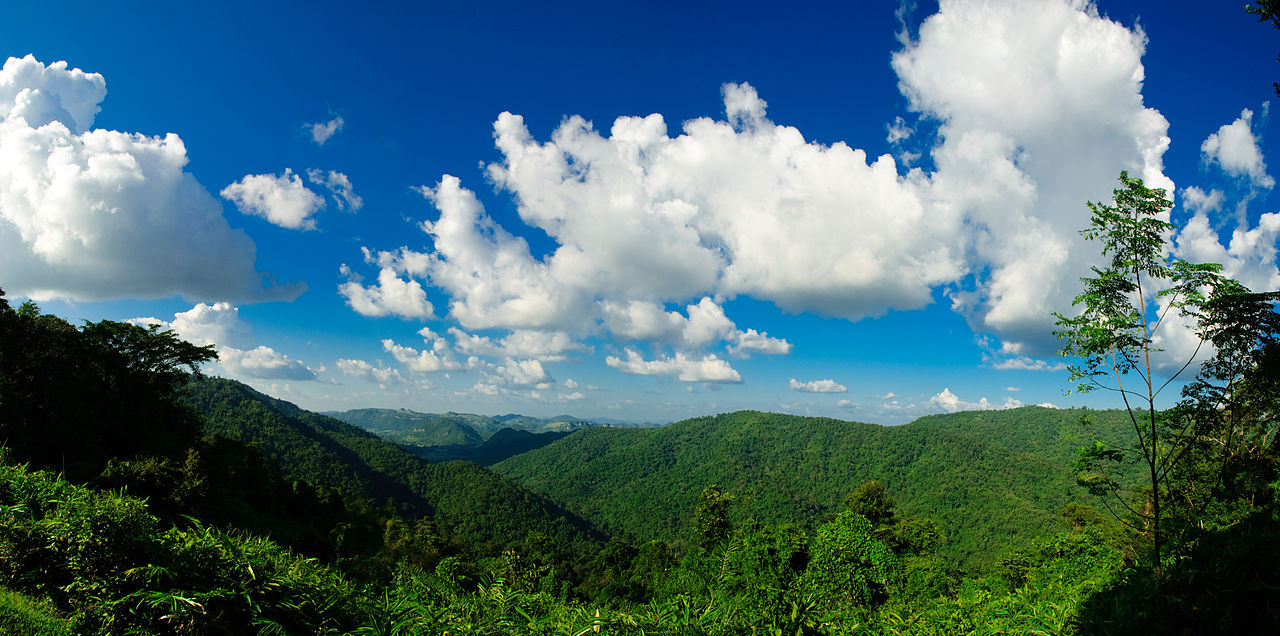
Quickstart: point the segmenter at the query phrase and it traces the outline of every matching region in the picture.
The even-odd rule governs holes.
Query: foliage
[[[809,566],[805,571],[803,583],[806,593],[824,609],[835,611],[856,607],[871,607],[882,603],[888,598],[891,587],[898,584],[901,573],[901,563],[888,545],[874,537],[872,523],[865,517],[851,510],[842,512],[832,521],[821,527],[814,538]]]
[[[21,634],[27,636],[70,636],[72,632],[67,621],[57,615],[56,611],[47,604],[33,599],[18,592],[0,587],[0,633],[11,634]]]
[[[0,437],[13,451],[15,459],[58,470],[77,481],[95,477],[112,457],[131,458],[157,455],[179,459],[189,443],[199,437],[199,421],[174,398],[191,371],[214,356],[212,349],[183,342],[170,332],[110,321],[88,323],[78,329],[57,316],[39,314],[39,308],[29,301],[17,310],[0,309]]]
[[[896,502],[888,493],[884,486],[877,481],[873,480],[864,483],[856,489],[843,501],[849,510],[864,517],[875,527],[892,523],[895,512]]]
[[[493,469],[630,541],[697,542],[696,529],[686,521],[704,486],[711,483],[747,498],[761,522],[776,525],[793,524],[809,533],[818,528],[856,486],[875,478],[898,503],[902,514],[933,519],[946,540],[940,551],[968,571],[992,567],[1006,545],[1028,546],[1033,537],[1066,529],[1056,512],[1083,493],[1072,478],[1068,467],[1078,445],[1074,431],[1082,411],[1027,407],[1005,411],[961,413],[925,418],[911,424],[891,427],[843,421],[747,411],[692,419],[656,429],[587,428],[547,446],[497,463]],[[1100,431],[1108,434],[1125,424],[1114,411],[1095,414]],[[746,515],[746,506],[731,514]]]
[[[1063,354],[1080,360],[1069,368],[1076,391],[1112,390],[1122,401],[1132,421],[1132,442],[1115,446],[1099,441],[1083,450],[1078,469],[1095,490],[1114,495],[1113,499],[1142,521],[1152,540],[1152,567],[1159,578],[1165,532],[1160,526],[1166,515],[1161,510],[1168,475],[1185,451],[1183,419],[1157,406],[1159,396],[1194,360],[1200,345],[1161,383],[1159,366],[1151,359],[1161,351],[1162,328],[1173,329],[1180,322],[1191,328],[1201,344],[1212,337],[1206,313],[1240,291],[1240,285],[1220,276],[1221,265],[1195,264],[1168,255],[1167,238],[1173,225],[1161,217],[1173,206],[1163,190],[1149,188],[1123,171],[1118,179],[1124,187],[1114,190],[1114,204],[1089,202],[1091,226],[1080,232],[1087,239],[1101,242],[1103,256],[1110,259],[1105,267],[1093,267],[1094,276],[1084,278],[1085,289],[1073,302],[1082,309],[1076,317],[1056,314]],[[1131,496],[1107,470],[1108,465],[1123,461],[1127,453],[1136,456],[1146,470],[1145,501],[1131,506]],[[1131,373],[1138,381],[1129,384]]]
[[[188,529],[162,528],[140,500],[72,485],[43,472],[31,472],[7,463],[0,466],[0,585],[33,597],[45,599],[69,621],[76,633],[243,633],[262,630],[295,633],[343,633],[361,622],[364,616],[358,591],[337,573],[286,552],[269,541],[196,525]]]

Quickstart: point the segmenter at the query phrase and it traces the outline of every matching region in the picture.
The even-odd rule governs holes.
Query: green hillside
[[[504,428],[479,445],[423,445],[404,443],[400,445],[410,452],[431,462],[456,461],[470,461],[485,467],[516,455],[540,448],[566,436],[569,432],[556,432],[534,433],[527,431]]]
[[[430,514],[442,531],[470,545],[500,547],[524,540],[530,531],[544,533],[570,552],[581,553],[597,550],[601,538],[587,523],[544,498],[511,483],[483,468],[467,462],[432,464],[369,432],[336,419],[300,409],[293,404],[265,396],[240,383],[218,378],[197,378],[189,384],[189,401],[205,418],[205,433],[256,445],[265,456],[277,462],[288,477],[378,501],[393,500],[413,515]]]
[[[323,414],[359,427],[391,441],[427,446],[440,445],[462,445],[473,446],[481,444],[487,436],[481,434],[477,428],[485,418],[481,416],[455,413],[437,414],[426,414],[404,409],[365,408],[338,412],[327,412]]]
[[[451,412],[436,414],[400,409],[365,408],[324,414],[372,432],[391,441],[422,446],[477,446],[503,429],[510,429],[538,434],[551,432],[566,433],[582,428],[601,424],[596,422],[567,415],[543,418],[514,414],[492,416]]]
[[[1082,497],[1067,465],[1078,443],[1069,434],[1083,412],[1027,407],[993,415],[968,413],[928,418],[906,426],[890,427],[829,419],[754,412],[742,412],[686,420],[661,429],[593,428],[579,431],[555,443],[495,464],[494,470],[631,540],[687,538],[688,517],[703,487],[714,482],[727,491],[749,497],[755,516],[768,523],[796,523],[807,530],[816,527],[860,483],[873,479],[884,483],[905,512],[935,519],[949,539],[944,550],[969,568],[995,564],[1005,548],[1027,545],[1032,538],[1063,529],[1058,513],[1071,499]]]

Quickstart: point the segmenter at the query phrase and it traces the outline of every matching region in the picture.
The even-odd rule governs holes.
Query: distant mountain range
[[[434,462],[464,460],[487,466],[512,456],[547,445],[576,430],[594,426],[644,428],[660,426],[652,423],[641,424],[605,419],[590,420],[567,415],[540,418],[516,414],[493,416],[451,412],[436,414],[397,409],[365,408],[324,414],[361,428],[400,445],[414,454]]]

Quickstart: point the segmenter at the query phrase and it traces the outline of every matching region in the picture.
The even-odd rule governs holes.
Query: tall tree
[[[1109,493],[1132,513],[1144,521],[1152,543],[1152,565],[1157,579],[1162,578],[1162,490],[1172,468],[1186,452],[1190,420],[1173,417],[1159,406],[1162,392],[1193,364],[1204,343],[1213,337],[1213,326],[1206,316],[1207,307],[1241,292],[1241,285],[1222,276],[1217,264],[1193,264],[1170,255],[1168,241],[1174,226],[1161,217],[1173,206],[1163,189],[1147,188],[1141,180],[1121,171],[1119,179],[1123,187],[1115,190],[1112,204],[1089,202],[1091,226],[1080,232],[1086,240],[1101,242],[1105,266],[1093,268],[1094,276],[1083,278],[1084,291],[1073,300],[1081,313],[1071,317],[1056,313],[1063,355],[1079,360],[1069,367],[1076,392],[1113,391],[1122,401],[1132,425],[1133,437],[1128,444],[1114,445],[1100,441],[1083,450],[1079,464],[1082,480],[1096,492]],[[1148,489],[1145,504],[1134,506],[1108,471],[1108,464],[1136,455],[1145,468]],[[1188,326],[1200,342],[1194,351],[1162,374],[1158,360],[1163,332]]]

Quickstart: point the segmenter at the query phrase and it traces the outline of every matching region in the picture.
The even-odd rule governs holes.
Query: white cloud
[[[847,387],[838,383],[831,379],[816,380],[805,382],[800,382],[791,377],[789,385],[791,390],[803,392],[820,393],[844,393],[848,391]]]
[[[900,116],[897,116],[892,124],[886,126],[887,133],[886,141],[891,144],[896,144],[910,137],[914,132],[913,128]]]
[[[1268,174],[1257,139],[1252,130],[1252,110],[1244,109],[1239,118],[1229,124],[1221,126],[1218,131],[1209,135],[1202,144],[1201,150],[1208,162],[1215,162],[1230,176],[1246,178],[1255,186],[1269,189],[1275,185],[1274,179]]]
[[[1066,364],[1061,362],[1051,362],[1041,359],[1036,359],[1025,356],[1016,356],[1000,360],[988,360],[991,367],[998,370],[1018,370],[1041,371],[1061,371],[1067,368]]]
[[[316,169],[310,169],[307,173],[308,179],[313,183],[321,185],[329,191],[337,207],[340,211],[356,212],[363,207],[363,198],[355,194],[350,179],[343,173],[331,170],[326,172]]]
[[[265,346],[259,346],[254,349],[246,350],[225,346],[218,349],[219,361],[228,372],[234,376],[265,379],[316,380],[314,372],[303,363],[273,349]]]
[[[219,203],[184,168],[188,160],[183,140],[173,134],[157,137],[91,128],[106,89],[102,75],[67,69],[65,61],[46,66],[29,56],[8,59],[0,71],[0,266],[8,293],[44,300],[54,298],[89,301],[128,297],[151,298],[180,294],[190,299],[247,302],[293,299],[307,288],[304,284],[277,285],[254,269],[256,246],[244,232],[230,229]]]
[[[563,401],[578,401],[583,399],[587,396],[581,392],[576,392],[566,394],[562,393],[558,395],[558,398]]]
[[[282,176],[269,174],[247,175],[239,181],[228,186],[221,191],[221,196],[233,202],[242,213],[262,217],[271,223],[285,228],[311,230],[316,229],[316,223],[310,216],[324,207],[324,200],[305,186],[299,176],[287,168]]]
[[[550,382],[554,380],[538,360],[531,359],[527,360],[508,360],[496,370],[498,376],[508,384],[518,386],[531,386]]]
[[[1213,189],[1208,193],[1196,186],[1188,186],[1182,190],[1184,207],[1194,212],[1209,213],[1216,212],[1222,208],[1224,194],[1221,190]]]
[[[1266,213],[1261,215],[1256,226],[1252,228],[1235,227],[1227,246],[1223,246],[1207,215],[1198,211],[1177,236],[1175,254],[1191,262],[1223,264],[1223,274],[1238,280],[1251,289],[1258,291],[1268,291],[1280,289],[1280,271],[1277,267],[1277,242],[1280,238],[1280,213]]]
[[[245,349],[254,347],[254,338],[251,326],[239,316],[239,309],[227,303],[206,304],[201,302],[188,311],[175,314],[173,321],[166,324],[183,339],[198,345],[216,344]]]
[[[856,410],[860,408],[860,404],[846,399],[842,399],[837,402],[837,407],[842,408],[853,410]]]
[[[946,387],[943,391],[931,397],[928,403],[937,409],[952,413],[960,411],[979,410],[996,410],[1016,408],[1024,404],[1011,396],[1007,396],[1004,404],[998,405],[991,404],[985,396],[977,402],[966,402],[953,393]]]
[[[339,285],[339,293],[356,312],[369,317],[394,316],[425,319],[433,317],[434,307],[427,299],[425,291],[417,280],[401,279],[392,267],[382,267],[379,272],[377,284],[367,286],[361,285],[362,280],[347,267],[343,265],[340,272],[348,277],[347,281]]]
[[[936,171],[930,176],[932,197],[965,217],[967,239],[973,247],[970,271],[989,270],[967,296],[957,295],[956,308],[969,316],[976,329],[1027,345],[1032,352],[1056,349],[1051,333],[1053,311],[1068,311],[1079,280],[1096,257],[1096,247],[1080,240],[1076,233],[1084,221],[1086,200],[1109,200],[1118,173],[1125,168],[1152,187],[1173,187],[1163,174],[1162,157],[1168,145],[1167,122],[1157,111],[1144,107],[1142,96],[1144,35],[1098,15],[1095,6],[1078,0],[966,2],[943,0],[939,12],[922,23],[917,41],[894,56],[893,64],[912,109],[941,122],[940,141],[932,151]]]
[[[336,116],[328,122],[322,122],[307,124],[305,127],[310,133],[314,142],[318,145],[322,145],[343,128],[345,122],[341,116]]]
[[[456,328],[450,328],[449,333],[454,337],[456,348],[463,354],[512,358],[532,358],[542,362],[559,362],[567,360],[570,352],[590,353],[592,348],[576,341],[565,332],[548,332],[525,330],[517,330],[496,341],[488,337],[468,333]]]
[[[570,378],[565,380],[563,384],[567,389],[574,390],[579,388],[579,383],[574,380],[575,379]]]
[[[383,339],[382,344],[384,349],[398,361],[412,371],[420,373],[427,373],[443,371],[450,371],[462,369],[463,365],[458,362],[443,339],[436,339],[431,349],[418,350],[410,347],[400,346],[390,339]]]
[[[376,367],[366,361],[357,359],[340,359],[335,363],[339,370],[346,375],[373,380],[382,385],[397,385],[406,383],[398,370],[380,366]]]
[[[753,329],[739,331],[733,321],[726,317],[723,307],[708,297],[703,297],[698,303],[687,305],[685,316],[675,311],[666,311],[658,303],[641,301],[618,302],[604,301],[598,303],[604,327],[616,337],[633,340],[642,340],[673,345],[683,349],[697,349],[728,341],[730,354],[744,356],[751,352],[775,355],[789,353],[792,345],[783,339],[772,338]]]
[[[768,355],[785,355],[790,353],[792,349],[792,344],[784,339],[769,337],[767,333],[760,333],[753,329],[748,329],[744,332],[738,331],[730,339],[734,342],[728,348],[729,353],[736,356],[743,357],[752,352]]]
[[[674,375],[682,382],[738,383],[742,381],[740,374],[725,361],[711,353],[699,359],[688,357],[683,353],[677,352],[674,357],[664,357],[652,360],[644,360],[642,353],[627,347],[625,360],[615,356],[606,356],[607,365],[629,374],[646,375]]]
[[[483,395],[494,396],[498,395],[501,391],[500,387],[492,384],[487,384],[482,382],[478,382],[472,387],[472,391]]]
[[[1021,387],[1009,386],[1005,387],[1005,391],[1010,392],[1017,392],[1021,391]]]
[[[27,127],[38,128],[55,121],[60,122],[73,133],[83,132],[92,128],[93,121],[106,94],[105,78],[98,73],[86,73],[79,69],[67,70],[67,62],[60,61],[44,66],[31,55],[21,58],[8,58],[0,74],[0,119],[8,120],[23,119]]]

